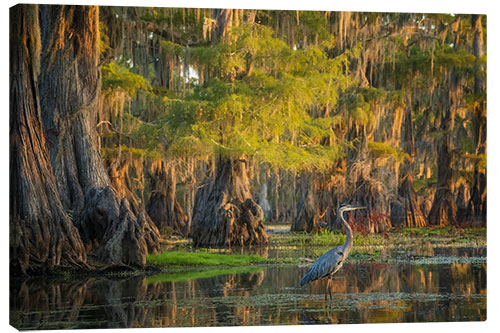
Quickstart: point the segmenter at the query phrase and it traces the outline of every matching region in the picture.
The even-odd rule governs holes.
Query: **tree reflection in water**
[[[332,286],[334,297],[332,301],[324,301],[324,290],[326,281],[316,281],[303,288],[299,288],[299,278],[307,268],[290,265],[268,267],[259,271],[185,280],[157,280],[144,277],[67,279],[31,279],[23,281],[11,280],[11,324],[20,329],[118,328],[135,327],[223,326],[240,325],[364,323],[380,322],[470,321],[486,319],[486,261],[429,263],[410,260],[395,262],[350,262],[335,276]],[[481,257],[470,252],[469,257]]]

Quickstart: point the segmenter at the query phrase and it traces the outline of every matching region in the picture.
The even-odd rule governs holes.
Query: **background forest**
[[[115,187],[132,202],[143,205],[159,227],[169,227],[179,233],[188,232],[192,221],[196,190],[207,175],[214,175],[217,164],[227,160],[244,160],[248,168],[250,191],[262,207],[267,221],[293,223],[293,230],[313,230],[319,220],[330,220],[324,212],[347,200],[369,205],[375,230],[393,225],[422,226],[429,224],[484,223],[486,210],[485,166],[486,122],[485,91],[485,18],[481,16],[323,12],[100,7],[103,57],[113,60],[103,66],[103,75],[99,129],[103,157],[111,173],[116,172],[120,181]]]
[[[11,8],[11,129],[11,167],[11,266],[25,273],[45,265],[89,266],[91,256],[107,262],[144,265],[144,254],[158,251],[158,239],[175,234],[192,238],[195,245],[266,244],[265,223],[290,223],[292,231],[316,232],[321,226],[337,230],[335,211],[340,203],[347,202],[368,206],[369,232],[383,232],[395,227],[422,227],[430,225],[486,226],[486,15],[425,14],[178,8],[47,6],[28,5]],[[47,230],[53,230],[51,240],[39,236]],[[30,141],[31,152],[23,148]]]

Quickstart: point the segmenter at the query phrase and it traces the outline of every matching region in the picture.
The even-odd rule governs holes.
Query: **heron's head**
[[[339,215],[340,214],[344,214],[342,213],[346,212],[361,209],[365,209],[368,207],[361,206],[357,206],[345,204],[341,204],[338,210]]]

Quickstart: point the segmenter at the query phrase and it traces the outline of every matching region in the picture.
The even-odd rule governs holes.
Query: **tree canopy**
[[[453,158],[449,161],[453,180],[450,192],[470,197],[475,172],[485,173],[485,151],[477,148],[486,144],[480,137],[485,129],[485,49],[486,19],[474,21],[476,16],[444,14],[366,13],[303,11],[232,10],[101,7],[101,28],[103,32],[103,57],[112,61],[103,67],[103,89],[107,93],[104,104],[114,104],[116,118],[112,123],[115,130],[107,133],[115,139],[103,147],[104,152],[128,151],[131,159],[176,160],[183,166],[180,177],[198,178],[191,172],[204,169],[200,164],[194,169],[187,166],[192,158],[205,164],[218,155],[234,158],[244,156],[257,165],[274,171],[273,182],[284,190],[286,186],[278,180],[286,173],[297,176],[306,171],[330,176],[332,182],[343,174],[344,190],[335,194],[336,200],[351,200],[356,197],[355,183],[362,180],[374,191],[395,197],[402,166],[416,175],[413,187],[421,199],[419,204],[428,213],[430,203],[425,203],[424,197],[434,193],[437,180],[438,151],[444,135],[451,135],[448,143],[463,159]],[[403,136],[410,130],[413,143],[410,152]],[[384,213],[389,214],[390,204],[374,200],[374,206],[385,205]],[[480,27],[482,52],[477,53],[477,33]],[[364,171],[356,174],[351,167],[360,163]],[[410,129],[403,126],[406,113],[411,119]],[[443,123],[452,121],[450,126],[443,128]],[[483,88],[474,88],[479,81]]]

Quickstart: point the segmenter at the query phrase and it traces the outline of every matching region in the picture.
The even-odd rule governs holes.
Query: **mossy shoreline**
[[[146,258],[147,264],[158,267],[195,266],[241,266],[254,264],[270,263],[270,260],[257,255],[228,254],[214,253],[203,251],[193,252],[171,251],[164,251],[160,254],[148,255]]]
[[[168,239],[163,240],[166,250],[156,255],[148,255],[146,268],[142,270],[124,265],[107,265],[93,263],[94,269],[85,269],[77,270],[61,267],[51,271],[47,270],[31,277],[39,277],[72,279],[84,276],[94,276],[125,277],[143,275],[149,276],[162,275],[164,280],[175,281],[184,280],[183,275],[202,278],[229,273],[235,270],[242,273],[256,267],[260,270],[264,266],[295,264],[305,261],[313,261],[329,248],[342,244],[345,240],[345,235],[339,232],[333,232],[324,230],[317,233],[294,233],[288,232],[270,233],[270,242],[269,249],[307,249],[309,254],[304,258],[294,258],[290,257],[270,258],[252,254],[240,254],[226,253],[236,250],[224,248],[204,249],[193,250],[189,240],[176,241],[174,246],[170,246]],[[354,245],[349,260],[389,260],[387,253],[404,253],[413,247],[442,247],[457,248],[461,247],[478,248],[486,248],[486,228],[472,228],[462,229],[450,227],[428,227],[424,228],[403,228],[392,231],[385,235],[375,234],[363,235],[355,232],[354,239]]]
[[[345,242],[345,235],[339,232],[333,232],[325,230],[316,233],[270,233],[270,242],[269,249],[278,249],[283,252],[280,258],[266,258],[252,254],[248,255],[225,253],[229,249],[201,249],[193,252],[188,243],[184,243],[184,248],[176,246],[176,250],[165,251],[158,255],[152,255],[147,257],[148,264],[162,271],[158,277],[152,277],[147,281],[181,281],[192,278],[202,278],[225,274],[258,271],[272,265],[300,264],[306,262],[312,262],[330,248]],[[424,228],[404,228],[392,231],[386,235],[376,234],[363,235],[355,232],[353,249],[349,261],[387,261],[414,257],[412,248],[417,247],[426,248],[430,247],[453,248],[465,247],[476,248],[486,247],[486,228],[461,229],[449,227],[428,227]],[[295,250],[307,252],[306,257],[284,257],[287,250]]]

